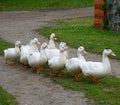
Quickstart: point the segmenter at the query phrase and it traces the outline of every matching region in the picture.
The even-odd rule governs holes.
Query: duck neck
[[[103,53],[102,60],[102,62],[106,69],[111,70],[111,67],[109,59],[107,55]]]
[[[31,51],[37,51],[35,52],[39,51],[37,45],[31,45],[30,48]]]
[[[40,54],[45,57],[46,57],[45,49],[40,49]]]
[[[20,50],[18,45],[15,45],[15,49]]]
[[[64,51],[60,51],[60,56],[59,57],[60,61],[67,63],[65,62],[67,62],[66,57],[64,53]]]
[[[56,48],[55,45],[54,40],[51,39],[49,42],[49,48],[52,49]]]
[[[78,52],[77,51],[78,58],[83,61],[86,61],[82,54]]]

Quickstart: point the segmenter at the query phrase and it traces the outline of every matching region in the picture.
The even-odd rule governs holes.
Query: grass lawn
[[[5,90],[1,87],[0,88],[0,105],[18,105],[18,103],[15,98],[15,97],[10,94]]]
[[[108,77],[105,78],[100,81],[100,84],[96,85],[93,82],[86,78],[82,77],[82,79],[78,81],[74,81],[76,80],[72,78],[74,77],[67,74],[69,73],[65,74],[63,74],[65,75],[61,78],[54,77],[53,80],[54,82],[59,84],[66,88],[79,91],[84,91],[86,96],[89,97],[87,98],[93,100],[96,105],[119,105],[120,103],[120,84],[119,86],[120,82],[120,79],[113,77],[112,76]]]
[[[118,55],[114,58],[119,59],[120,59],[120,33],[111,32],[106,30],[102,30],[98,29],[93,26],[93,17],[88,17],[84,18],[69,19],[65,20],[58,20],[52,21],[52,23],[57,25],[50,27],[44,27],[40,29],[37,29],[38,32],[43,35],[49,38],[50,34],[54,32],[55,33],[58,40],[59,41],[65,41],[68,45],[72,47],[77,48],[82,45],[83,46],[84,46],[87,51],[92,52],[99,53],[101,54],[104,48],[111,48],[116,55]]]
[[[94,0],[0,0],[0,11],[9,11],[24,10],[34,10],[49,9],[53,9],[68,8],[77,8],[84,7],[93,6],[94,4]]]

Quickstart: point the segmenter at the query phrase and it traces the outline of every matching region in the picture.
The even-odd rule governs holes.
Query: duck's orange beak
[[[35,42],[37,43],[35,44],[40,45],[40,42],[38,41]]]
[[[88,53],[84,50],[81,52],[84,54]]]
[[[117,55],[113,52],[111,52],[110,55],[115,56]]]
[[[55,38],[54,36],[54,40],[57,40],[56,36]]]

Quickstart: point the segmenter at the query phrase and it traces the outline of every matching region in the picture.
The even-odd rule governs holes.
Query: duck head
[[[59,49],[61,50],[59,51],[63,51],[62,52],[67,50],[68,48],[65,42],[61,42],[60,45]]]
[[[85,47],[81,46],[78,48],[78,53],[85,54],[87,53],[84,48]]]
[[[104,49],[103,54],[105,55],[109,55],[116,56],[114,52],[109,48],[105,48],[107,49]]]
[[[54,33],[53,32],[50,36],[50,40],[57,40],[57,39]]]
[[[40,43],[38,39],[36,38],[34,38],[33,41],[36,41],[34,42],[38,45],[40,45]]]
[[[18,47],[21,45],[21,41],[17,40],[15,43],[15,46]]]
[[[31,38],[30,45],[40,45],[40,43],[38,39],[37,38],[33,38],[32,40]]]
[[[48,44],[46,43],[42,43],[41,48],[42,49],[46,49],[48,46]]]

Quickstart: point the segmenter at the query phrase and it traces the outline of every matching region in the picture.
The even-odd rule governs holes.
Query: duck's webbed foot
[[[53,70],[50,70],[50,75],[51,77],[55,75],[54,74]]]
[[[9,60],[5,59],[5,62],[4,62],[6,66],[10,65],[8,63],[8,61]]]
[[[26,65],[22,65],[22,70],[27,70],[27,66]]]
[[[60,71],[57,75],[58,77],[62,77],[62,73]]]
[[[95,84],[98,84],[99,82],[100,81],[93,76],[91,74],[90,76],[86,76],[93,81],[94,81]]]
[[[17,66],[16,59],[14,62],[14,66],[16,67]]]
[[[80,73],[74,73],[74,76],[76,80],[79,80],[80,78]]]
[[[41,71],[41,69],[40,68],[36,68],[36,72],[38,75]]]

